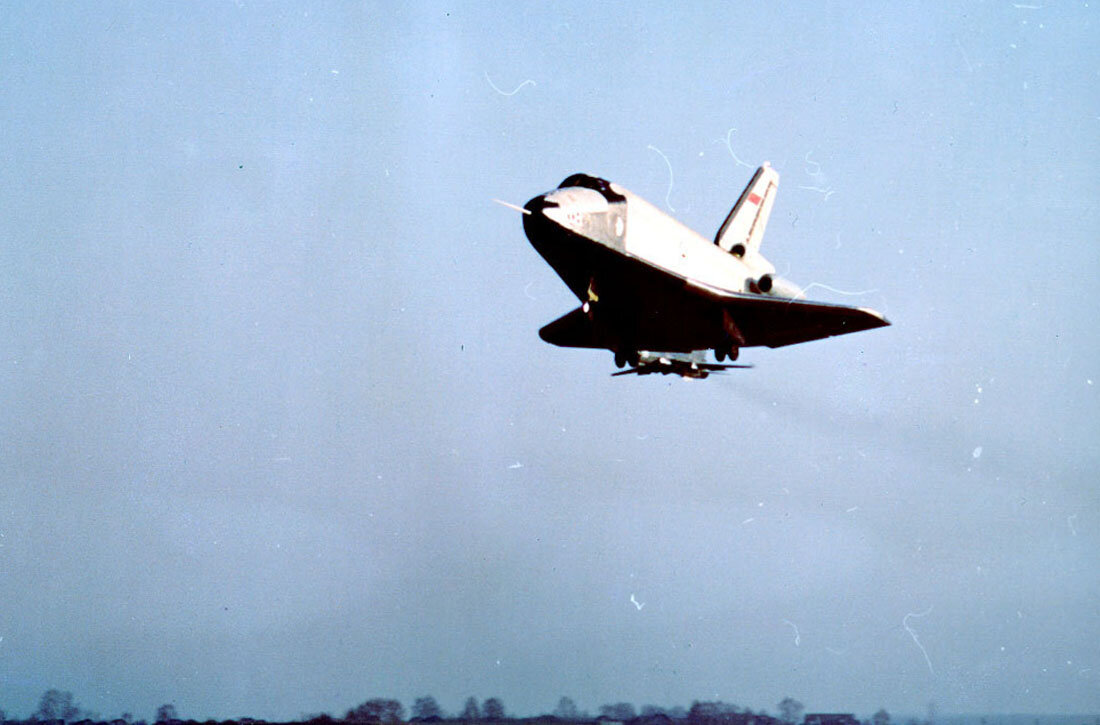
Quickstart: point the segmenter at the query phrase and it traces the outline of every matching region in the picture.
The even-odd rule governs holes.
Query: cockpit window
[[[626,197],[612,189],[612,185],[607,181],[603,179],[585,174],[574,174],[565,179],[557,188],[578,187],[587,188],[597,191],[609,202],[621,202],[626,200]]]

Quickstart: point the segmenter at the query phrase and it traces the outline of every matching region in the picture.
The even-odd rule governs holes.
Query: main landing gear
[[[614,350],[614,360],[616,367],[621,368],[628,364],[632,367],[637,367],[640,361],[639,355],[637,351],[621,350]]]
[[[723,362],[727,357],[731,362],[737,360],[739,356],[739,347],[731,343],[727,343],[723,345],[715,348],[715,356],[718,362]]]
[[[724,309],[722,315],[722,322],[725,333],[724,339],[715,349],[716,361],[721,362],[727,358],[732,362],[738,359],[740,346],[745,345],[746,341],[744,336],[733,319],[728,309]]]

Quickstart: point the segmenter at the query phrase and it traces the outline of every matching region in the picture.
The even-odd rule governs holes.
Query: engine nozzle
[[[794,283],[781,277],[769,273],[761,276],[755,283],[756,288],[761,294],[788,299],[803,299],[805,296],[804,291]]]

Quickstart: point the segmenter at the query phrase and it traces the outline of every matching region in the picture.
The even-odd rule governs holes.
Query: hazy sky
[[[434,695],[451,712],[468,696],[501,697],[510,713],[548,712],[563,694],[593,712],[603,702],[678,704],[714,697],[757,709],[794,695],[811,711],[976,712],[1100,711],[1100,348],[1096,328],[1100,263],[1100,60],[1096,3],[1004,2],[866,9],[838,4],[676,6],[539,2],[521,5],[5,3],[0,21],[0,708],[23,717],[52,686],[106,717],[174,702],[183,716],[284,718],[348,708],[370,697]],[[577,303],[525,239],[519,216],[490,199],[522,203],[579,170],[616,180],[709,237],[762,160],[783,176],[763,252],[797,284],[823,283],[810,296],[879,308],[894,327],[780,350],[745,350],[755,369],[705,380],[611,378],[611,353],[551,348],[536,330]]]

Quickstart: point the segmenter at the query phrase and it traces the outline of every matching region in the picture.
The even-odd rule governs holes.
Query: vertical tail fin
[[[774,202],[778,184],[779,174],[766,162],[756,172],[727,217],[716,235],[715,242],[719,247],[741,258],[758,252],[770,212]]]

